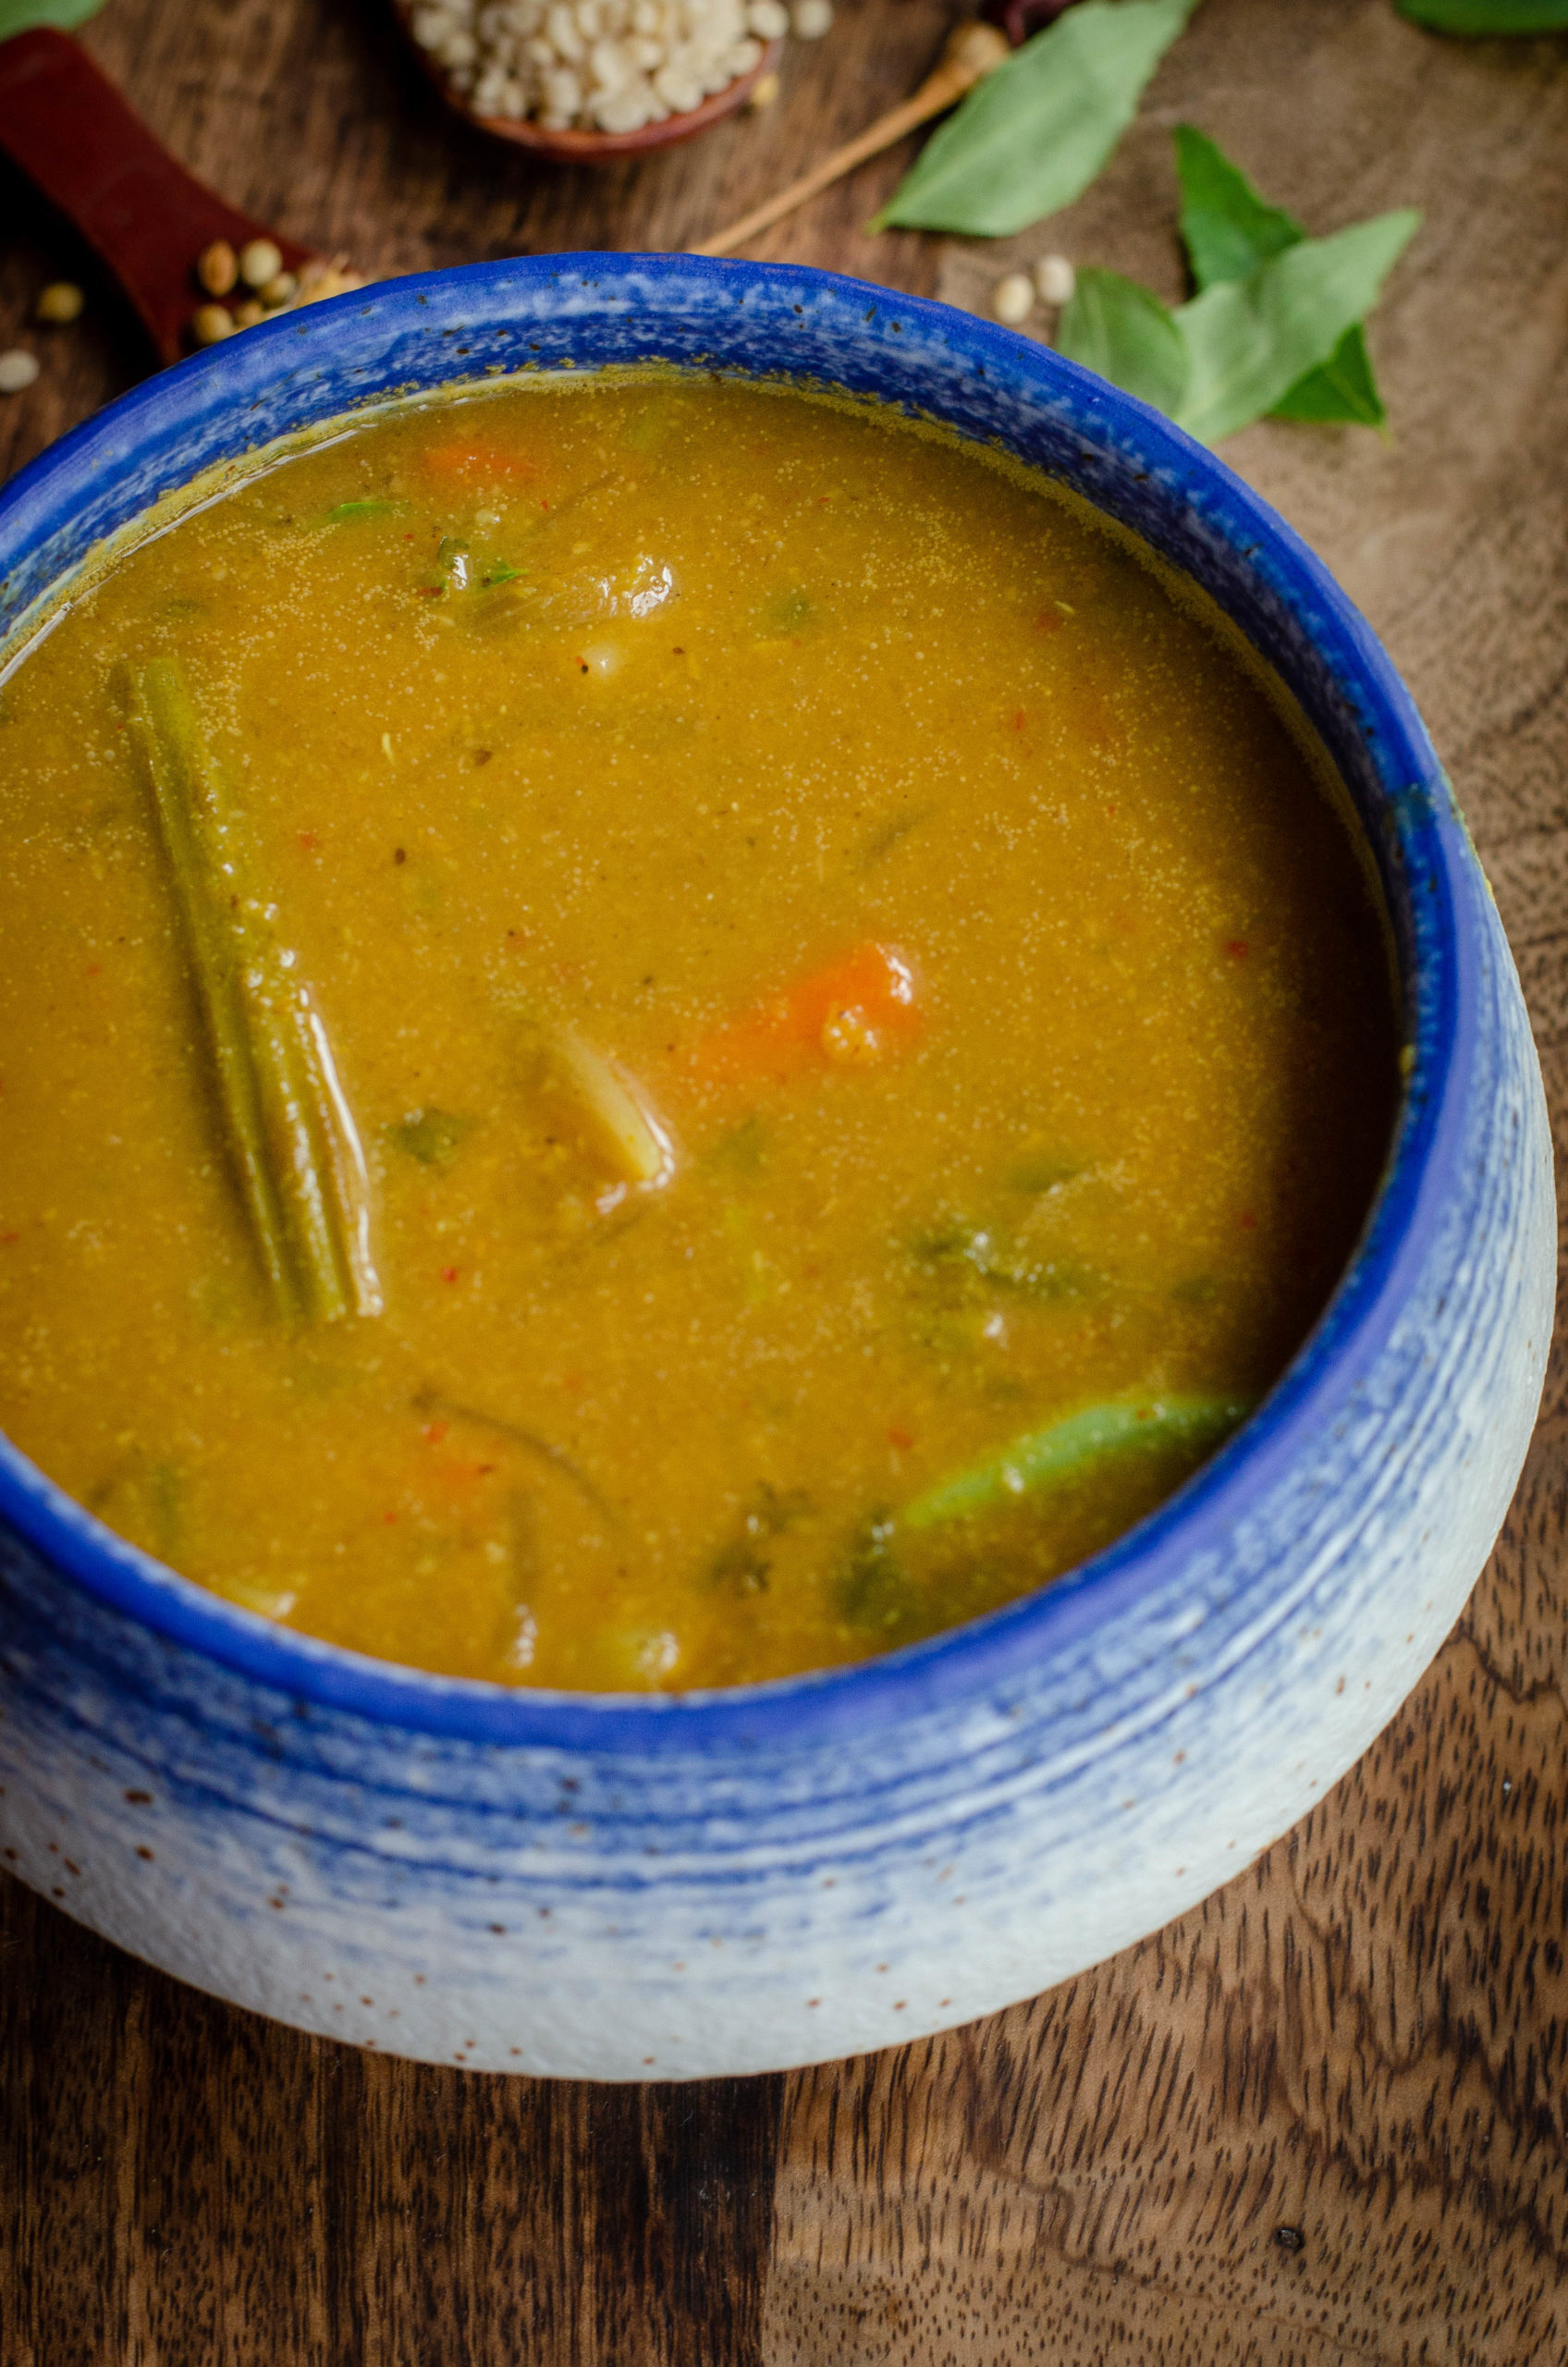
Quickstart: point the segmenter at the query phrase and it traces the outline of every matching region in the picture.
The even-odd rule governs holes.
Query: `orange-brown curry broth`
[[[1182,1476],[1192,1456],[1134,1458],[1012,1513],[986,1555],[949,1551],[919,1610],[855,1625],[840,1576],[856,1525],[1052,1417],[1123,1389],[1262,1392],[1305,1333],[1354,1244],[1389,1137],[1396,1067],[1385,938],[1346,831],[1269,700],[1145,565],[1022,472],[939,436],[764,388],[661,378],[541,385],[402,413],[291,460],[135,550],[84,595],[1,693],[0,1420],[25,1452],[116,1527],[231,1598],[374,1654],[506,1681],[616,1687],[737,1682],[838,1662],[988,1606],[1079,1559]],[[370,1160],[386,1315],[304,1331],[274,1319],[233,1184],[146,786],[130,757],[116,668],[178,653],[331,1040]],[[871,941],[898,949],[917,973],[919,1031],[877,1061],[727,1076],[715,1032]],[[674,1182],[599,1215],[605,1172],[528,1089],[534,1031],[566,1022],[640,1081],[676,1138]],[[450,536],[469,540],[467,589],[436,564]],[[341,503],[403,505],[330,522]]]

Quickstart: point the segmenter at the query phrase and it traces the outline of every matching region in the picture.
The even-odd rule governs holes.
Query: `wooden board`
[[[1201,1909],[1086,1978],[947,2039],[791,2078],[626,2091],[511,2081],[368,2059],[238,2014],[146,1971],[13,1885],[0,1886],[0,2363],[16,2367],[1519,2367],[1568,2355],[1568,1367],[1559,1353],[1525,1480],[1498,1551],[1454,1635],[1408,1707],[1321,1808]],[[1373,329],[1394,433],[1257,426],[1226,450],[1325,555],[1383,634],[1422,704],[1472,821],[1521,964],[1560,1128],[1568,1106],[1568,42],[1453,44],[1416,33],[1379,0],[1207,0],[1108,177],[1069,215],[1021,241],[1178,288],[1169,126],[1195,119],[1315,230],[1415,202],[1427,220]],[[827,42],[792,53],[780,105],[675,153],[597,178],[535,167],[441,119],[373,0],[114,0],[86,38],[178,151],[235,200],[299,236],[385,271],[562,245],[669,246],[713,229],[913,85],[941,41],[937,0],[848,0]],[[999,251],[860,236],[895,158],[773,233],[767,249],[974,302],[1003,267]],[[0,408],[0,468],[16,463],[140,373],[134,331],[99,297],[80,329],[26,333],[46,362],[36,388]],[[0,179],[0,347],[45,276],[83,266],[17,185]]]

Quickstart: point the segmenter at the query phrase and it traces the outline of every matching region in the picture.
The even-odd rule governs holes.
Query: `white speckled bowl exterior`
[[[482,267],[398,283],[280,319],[151,382],[50,452],[0,497],[0,630],[18,621],[104,535],[214,461],[387,394],[524,366],[579,366],[648,356],[832,382],[942,417],[1061,476],[1200,581],[1286,681],[1331,750],[1363,818],[1396,924],[1414,1065],[1390,1171],[1355,1259],[1321,1324],[1263,1408],[1177,1498],[1090,1564],[1003,1613],[861,1668],[718,1695],[638,1699],[506,1691],[363,1661],[233,1610],[114,1539],[11,1449],[0,1451],[0,1860],[94,1930],[195,1984],[278,2018],[372,2047],[480,2067],[619,2079],[754,2071],[876,2048],[975,2017],[1079,1970],[1194,1903],[1306,1809],[1369,1743],[1431,1658],[1483,1564],[1514,1485],[1537,1407],[1551,1323],[1556,1223],[1545,1102],[1515,974],[1489,895],[1418,718],[1371,633],[1288,528],[1217,462],[1160,419],[1035,345],[953,313],[808,271],[673,258],[570,257]]]

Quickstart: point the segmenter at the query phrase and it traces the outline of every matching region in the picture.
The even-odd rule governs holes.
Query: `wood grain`
[[[487,2079],[362,2057],[236,2014],[121,1957],[12,1884],[0,1886],[0,2367],[1559,2367],[1568,2344],[1568,1377],[1561,1341],[1529,1465],[1499,1548],[1452,1640],[1407,1707],[1323,1805],[1204,1907],[1087,1977],[945,2040],[782,2079],[621,2091]],[[1195,119],[1315,230],[1413,201],[1427,218],[1373,329],[1393,435],[1259,425],[1226,453],[1320,549],[1381,632],[1420,700],[1466,807],[1519,958],[1562,1136],[1568,1116],[1568,42],[1449,43],[1416,33],[1381,0],[1207,0],[1109,175],[1070,215],[1005,249],[861,239],[860,226],[900,169],[894,155],[779,227],[771,251],[980,301],[1009,259],[1057,248],[1177,290],[1169,127]],[[566,244],[674,245],[717,227],[914,85],[946,29],[937,0],[851,0],[828,42],[793,52],[778,109],[603,178],[533,167],[440,117],[370,0],[112,0],[88,38],[186,160],[263,218],[383,271]],[[27,333],[46,362],[36,388],[0,410],[0,467],[12,466],[139,373],[135,329],[102,299],[79,330]],[[21,324],[37,285],[75,261],[42,211],[0,181],[0,344]]]

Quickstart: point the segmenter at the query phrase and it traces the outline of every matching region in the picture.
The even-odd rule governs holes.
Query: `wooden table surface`
[[[1511,1519],[1463,1618],[1410,1703],[1320,1807],[1198,1910],[1081,1980],[939,2041],[784,2078],[622,2090],[513,2080],[373,2059],[228,2009],[116,1954],[15,1884],[0,1883],[0,2367],[1286,2367],[1568,2361],[1568,1408],[1562,1330],[1540,1424]],[[1383,0],[1207,0],[1108,176],[1071,214],[1023,239],[1177,288],[1169,127],[1195,119],[1314,229],[1414,202],[1427,216],[1373,329],[1393,433],[1259,425],[1226,455],[1303,529],[1373,619],[1416,693],[1471,820],[1522,969],[1559,1128],[1568,1111],[1568,40],[1457,44],[1416,32]],[[717,227],[913,87],[941,43],[944,0],[843,0],[830,37],[789,55],[779,104],[682,150],[602,175],[535,166],[444,117],[372,0],[112,0],[83,37],[178,153],[243,207],[376,273],[568,246],[676,247]],[[22,185],[0,175],[0,348],[23,336],[44,362],[31,391],[0,402],[0,476],[145,370],[134,324]],[[978,302],[1002,251],[860,231],[900,166],[897,154],[816,202],[758,249]],[[36,288],[64,271],[90,286],[88,318],[64,332],[26,326]]]

